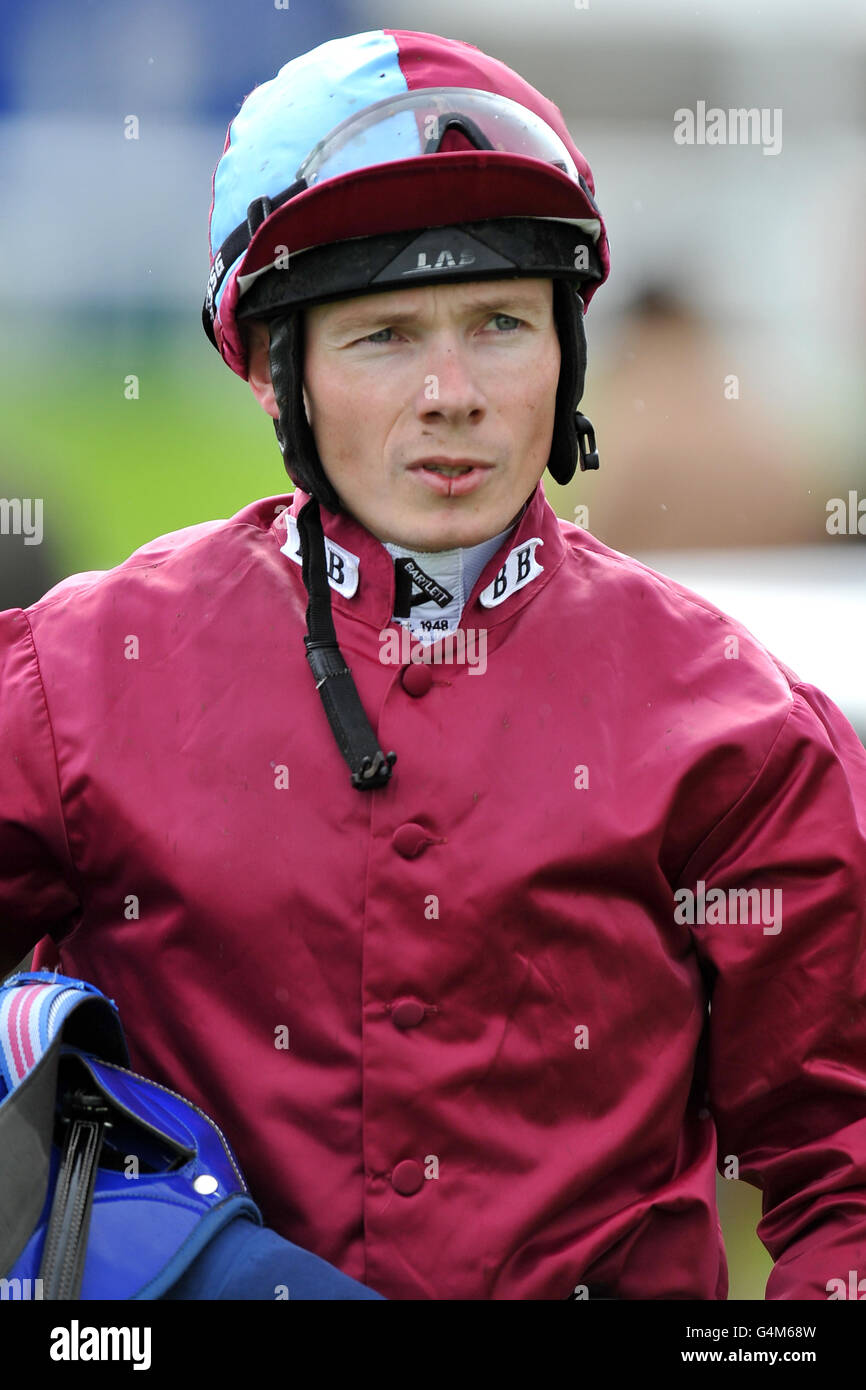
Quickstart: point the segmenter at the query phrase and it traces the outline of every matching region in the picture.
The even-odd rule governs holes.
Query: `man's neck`
[[[395,562],[395,620],[408,625],[413,636],[430,643],[458,628],[463,609],[483,569],[518,523],[526,507],[527,503],[501,532],[475,545],[436,551],[401,545],[395,542],[381,542]]]

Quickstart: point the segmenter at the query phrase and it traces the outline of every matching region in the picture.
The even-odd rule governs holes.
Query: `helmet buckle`
[[[580,471],[599,469],[599,458],[593,426],[587,417],[579,412],[575,412],[575,425],[580,461]],[[589,444],[589,449],[587,449],[587,440]]]
[[[271,199],[265,195],[263,195],[252,200],[248,206],[247,213],[247,225],[251,239],[273,210],[273,205]]]

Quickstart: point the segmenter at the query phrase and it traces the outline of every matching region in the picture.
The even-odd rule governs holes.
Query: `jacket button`
[[[422,1165],[415,1160],[408,1159],[400,1162],[395,1166],[391,1176],[392,1186],[399,1194],[409,1196],[419,1191],[424,1181]]]
[[[412,822],[408,822],[397,828],[392,835],[392,845],[396,852],[403,857],[409,859],[416,857],[426,849],[434,840],[429,831],[419,824]]]
[[[400,1029],[408,1029],[416,1026],[422,1022],[426,1014],[425,1005],[418,1000],[410,998],[404,998],[396,1002],[391,1009],[391,1022]]]
[[[404,688],[412,697],[419,697],[425,695],[431,688],[433,681],[433,675],[429,664],[420,662],[413,662],[402,669],[401,680]]]

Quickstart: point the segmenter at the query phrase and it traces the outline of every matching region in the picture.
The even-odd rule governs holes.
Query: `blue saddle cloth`
[[[116,1005],[91,984],[48,972],[25,972],[10,977],[0,988],[0,1275],[49,1298],[115,1299],[382,1299],[380,1295],[266,1228],[226,1137],[204,1111],[167,1088],[132,1071]]]

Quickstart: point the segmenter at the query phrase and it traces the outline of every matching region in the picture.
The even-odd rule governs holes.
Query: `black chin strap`
[[[302,575],[309,597],[306,618],[308,631],[304,638],[307,655],[326,714],[338,746],[352,773],[352,785],[359,790],[375,789],[387,784],[397,755],[393,750],[386,755],[382,751],[365,713],[356,687],[338,645],[333,620],[326,569],[325,546],[318,501],[312,496],[298,513],[297,519],[302,550]]]

